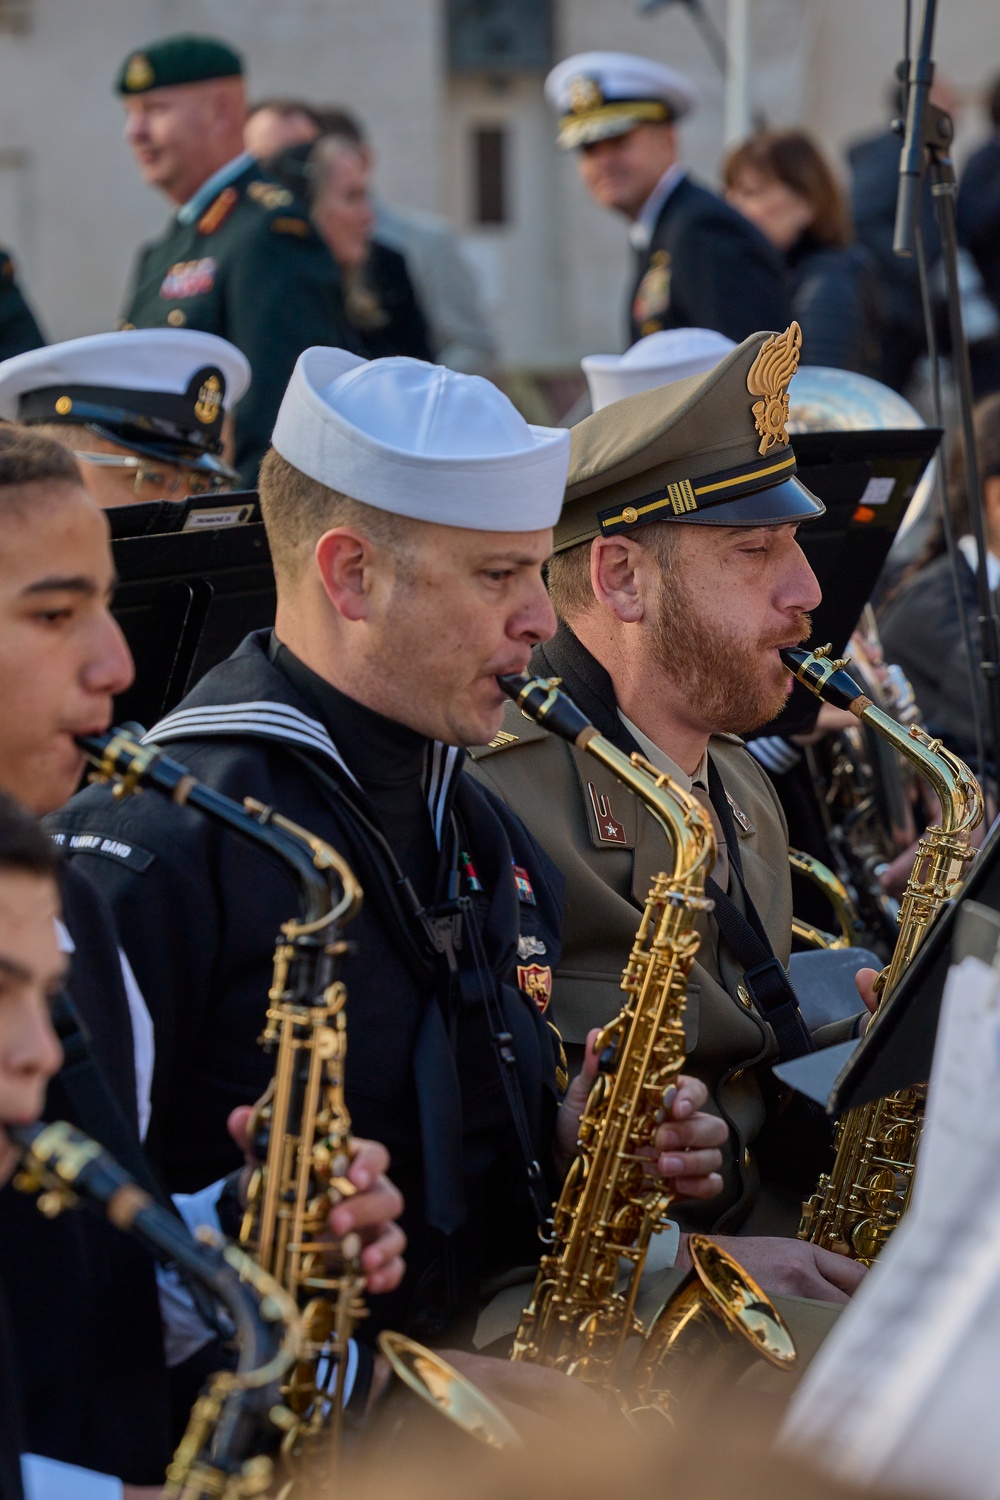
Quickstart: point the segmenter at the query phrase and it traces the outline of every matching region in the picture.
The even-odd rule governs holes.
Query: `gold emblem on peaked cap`
[[[576,114],[583,114],[601,107],[605,102],[601,87],[597,79],[589,75],[579,74],[570,79],[567,86],[570,111]]]
[[[130,58],[126,68],[124,82],[127,90],[133,92],[141,91],[150,88],[154,81],[154,72],[148,59],[143,53],[137,53]]]
[[[789,413],[788,384],[798,368],[802,337],[799,323],[794,320],[785,332],[768,338],[761,347],[748,373],[747,388],[750,394],[765,398],[754,403],[752,408],[757,431],[760,435],[759,454],[766,455],[773,447],[788,444],[786,426]]]
[[[215,421],[222,403],[222,389],[221,382],[216,375],[209,375],[202,384],[198,393],[198,399],[194,407],[194,413],[199,422],[208,425]]]

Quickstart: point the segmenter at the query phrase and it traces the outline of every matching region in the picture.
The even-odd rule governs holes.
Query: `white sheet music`
[[[786,1419],[783,1440],[843,1475],[861,1482],[906,1486],[958,1500],[1000,1500],[1000,1424],[995,1395],[1000,1374],[1000,1118],[1000,973],[977,959],[968,958],[950,971],[943,999],[924,1134],[912,1206],[802,1383]]]

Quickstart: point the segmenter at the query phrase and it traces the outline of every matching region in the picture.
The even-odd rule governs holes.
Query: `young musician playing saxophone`
[[[172,1446],[167,1364],[183,1363],[213,1336],[172,1284],[157,1283],[150,1257],[97,1218],[71,1214],[47,1224],[32,1203],[9,1188],[0,1193],[0,1276],[7,1287],[11,1332],[21,1376],[26,1445],[31,1452],[95,1471],[87,1481],[95,1500],[121,1495],[121,1480],[158,1487]],[[79,783],[84,762],[73,736],[105,730],[111,722],[112,699],[132,681],[132,660],[108,607],[114,575],[106,518],[85,489],[74,460],[60,445],[12,426],[0,434],[0,787],[37,815],[57,810]],[[122,954],[111,914],[80,875],[63,867],[61,941],[69,963],[68,994],[86,1029],[86,1039],[64,1008],[58,1017],[70,1063],[52,1079],[48,1116],[67,1118],[101,1141],[135,1176],[150,1175],[140,1146],[149,1117],[153,1033],[143,997]],[[370,1242],[363,1253],[372,1291],[390,1289],[402,1276],[399,1193],[384,1177],[388,1153],[365,1141],[351,1169],[359,1195],[339,1208],[330,1229],[335,1237],[357,1228]],[[78,1477],[67,1481],[66,1496],[83,1495]],[[192,1396],[202,1371],[191,1370]]]
[[[528,955],[558,952],[561,878],[518,820],[463,773],[463,749],[496,733],[506,702],[495,677],[525,668],[532,649],[555,625],[541,575],[563,496],[569,440],[563,431],[531,428],[490,383],[407,359],[365,362],[338,350],[314,349],[299,359],[263,470],[260,490],[279,590],[276,629],[255,634],[150,734],[212,787],[271,805],[341,850],[365,891],[341,971],[347,994],[346,1100],[356,1128],[387,1143],[404,1197],[408,1273],[399,1293],[373,1304],[359,1336],[386,1324],[427,1341],[467,1329],[483,1276],[537,1260],[536,1214],[548,1216],[554,1191],[558,1053]],[[225,1122],[233,1103],[266,1083],[269,1065],[259,1048],[275,930],[293,903],[285,874],[244,848],[234,849],[193,813],[174,816],[148,796],[117,804],[103,788],[89,788],[53,824],[69,846],[86,850],[72,864],[108,896],[157,1026],[157,1114],[171,1186],[195,1189],[231,1166],[233,1153]],[[700,1111],[704,1087],[686,1079],[673,1105],[678,1160],[667,1169],[681,1193],[713,1193],[725,1126]],[[561,1113],[560,1152],[572,1154],[581,1102]]]

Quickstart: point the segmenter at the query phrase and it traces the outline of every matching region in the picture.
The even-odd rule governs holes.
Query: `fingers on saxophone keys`
[[[718,1173],[722,1163],[721,1152],[714,1149],[692,1150],[681,1153],[664,1153],[659,1156],[657,1165],[660,1175],[667,1178],[676,1177],[699,1178]]]
[[[381,1177],[368,1192],[360,1192],[350,1199],[337,1205],[331,1212],[328,1218],[329,1228],[335,1236],[341,1237],[353,1230],[369,1230],[389,1223],[399,1217],[403,1209],[403,1198],[398,1189],[387,1178]]]

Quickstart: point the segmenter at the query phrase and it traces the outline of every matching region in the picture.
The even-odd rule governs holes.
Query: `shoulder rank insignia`
[[[218,230],[228,217],[240,199],[239,191],[234,187],[230,186],[223,189],[197,222],[196,229],[199,234],[209,235]]]
[[[282,216],[271,221],[271,228],[274,233],[292,235],[302,238],[308,238],[313,233],[311,226],[307,220],[297,217]]]
[[[528,873],[525,868],[517,865],[512,861],[516,887],[519,901],[523,904],[534,906],[537,902]]]
[[[757,432],[760,436],[759,453],[765,456],[773,447],[786,445],[788,441],[786,426],[789,414],[788,384],[798,368],[802,338],[800,325],[794,320],[783,334],[771,336],[763,343],[748,373],[747,387],[750,394],[765,398],[754,403],[752,408]]]
[[[627,846],[628,841],[624,826],[613,816],[608,795],[599,792],[593,782],[588,782],[588,789],[596,821],[598,835],[601,842]]]
[[[293,194],[287,189],[272,183],[261,181],[253,181],[246,188],[247,196],[259,203],[267,210],[275,210],[290,206],[294,200]]]
[[[519,737],[517,735],[501,729],[494,738],[488,744],[488,748],[494,750],[502,748],[512,743],[516,743]]]
[[[638,285],[632,305],[632,318],[644,333],[658,331],[661,326],[659,320],[670,306],[671,258],[667,251],[657,250],[652,255],[649,267]]]
[[[204,294],[212,290],[217,266],[216,260],[211,256],[200,259],[176,263],[170,267],[159,290],[159,297],[167,299],[186,298]]]
[[[551,1000],[552,984],[552,969],[535,964],[517,966],[517,975],[518,987],[526,997],[533,1001],[540,1013],[544,1014]]]

